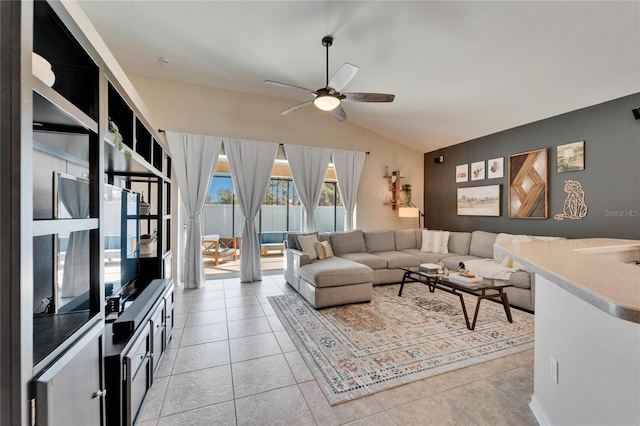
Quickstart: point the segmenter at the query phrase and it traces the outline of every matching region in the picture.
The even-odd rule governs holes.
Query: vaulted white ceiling
[[[640,1],[573,1],[469,1],[375,2],[351,1],[111,1],[78,0],[83,9],[127,73],[290,99],[292,105],[309,99],[263,84],[267,78],[316,90],[325,85],[325,50],[320,41],[327,34],[336,38],[330,50],[330,75],[346,62],[359,66],[359,72],[343,91],[394,93],[397,99],[389,104],[342,103],[350,122],[422,152],[426,152],[640,91]],[[161,63],[160,57],[169,59],[169,64]],[[286,117],[295,121],[295,112]]]

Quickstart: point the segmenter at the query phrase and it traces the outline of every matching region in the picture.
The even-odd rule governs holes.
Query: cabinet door
[[[151,386],[150,357],[150,338],[149,325],[144,325],[144,331],[136,340],[133,344],[131,350],[124,356],[125,370],[127,374],[125,381],[124,387],[126,391],[123,400],[124,407],[123,414],[123,424],[128,425],[133,424],[140,408],[147,390]]]
[[[152,351],[153,373],[155,374],[160,363],[164,347],[164,299],[153,314],[151,319],[152,339]]]
[[[165,296],[165,349],[169,343],[170,338],[171,339],[174,326],[174,289],[173,284],[169,291]]]
[[[103,401],[104,395],[101,376],[102,354],[102,322],[96,325],[54,363],[34,380],[35,393],[36,425],[81,425],[85,426],[102,425]]]

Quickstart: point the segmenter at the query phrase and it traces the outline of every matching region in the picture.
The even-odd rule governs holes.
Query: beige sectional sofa
[[[420,264],[440,262],[451,270],[457,270],[460,262],[494,258],[494,245],[499,234],[481,231],[465,232],[447,232],[448,240],[438,253],[427,248],[423,250],[422,229],[402,229],[365,232],[361,230],[315,234],[318,241],[328,241],[333,255],[323,259],[313,259],[317,255],[309,250],[303,252],[297,236],[314,235],[289,233],[287,240],[285,274],[286,281],[315,307],[320,308],[345,304],[371,301],[373,285],[401,282],[404,274],[400,267],[418,269]],[[534,311],[534,286],[531,275],[527,271],[519,270],[510,274],[508,281],[513,286],[506,288],[510,304],[530,311]]]

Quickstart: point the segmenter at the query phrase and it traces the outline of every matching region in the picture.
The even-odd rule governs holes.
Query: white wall
[[[536,274],[534,389],[531,406],[540,424],[563,425],[623,425],[640,424],[640,324],[619,319],[585,302],[542,276]],[[550,371],[551,355],[558,361],[558,384],[553,381]],[[629,286],[635,285],[630,278]]]

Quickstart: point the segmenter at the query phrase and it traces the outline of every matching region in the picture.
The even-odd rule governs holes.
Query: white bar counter
[[[543,241],[497,245],[497,249],[522,264],[534,274],[535,286],[535,327],[534,392],[530,406],[540,424],[563,425],[640,425],[640,266],[631,263],[640,259],[640,241],[602,238]]]

